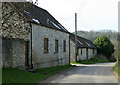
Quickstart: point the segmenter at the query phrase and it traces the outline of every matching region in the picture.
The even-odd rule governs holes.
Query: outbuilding
[[[96,56],[97,52],[97,49],[91,41],[82,37],[78,36],[77,37],[76,41],[77,39],[77,61],[82,60],[87,60]],[[70,55],[71,61],[75,61],[75,35],[71,33],[70,36],[70,50],[71,48]]]

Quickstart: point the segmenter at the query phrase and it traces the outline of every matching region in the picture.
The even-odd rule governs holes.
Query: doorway
[[[88,61],[88,48],[86,48],[86,57]]]
[[[27,41],[25,41],[25,66],[28,67],[29,65],[29,42]]]

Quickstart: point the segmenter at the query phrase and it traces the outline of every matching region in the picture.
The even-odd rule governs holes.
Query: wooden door
[[[86,48],[86,55],[88,61],[88,48]]]
[[[27,41],[25,41],[25,66],[27,66],[28,68],[29,62],[29,42]]]

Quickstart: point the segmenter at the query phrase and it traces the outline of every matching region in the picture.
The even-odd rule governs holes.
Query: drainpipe
[[[33,69],[32,58],[32,26],[31,22],[29,22],[30,28],[30,38],[31,44],[30,42],[31,49],[30,47],[31,51],[30,54],[31,52],[30,58],[31,56],[31,59],[30,66],[31,64],[30,68],[31,72]]]
[[[70,46],[70,33],[69,36],[69,65],[70,63],[70,49],[71,51]]]

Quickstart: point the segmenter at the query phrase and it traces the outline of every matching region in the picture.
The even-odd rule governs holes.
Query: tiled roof
[[[92,48],[96,49],[96,48],[93,43],[89,40],[79,36],[77,36],[77,47],[80,48]],[[75,42],[75,35],[71,33],[70,35],[70,39],[74,42]]]
[[[63,32],[67,32],[68,34],[68,31],[54,18],[48,11],[33,4],[28,2],[11,2],[11,3],[18,11],[22,13],[25,18],[29,21],[33,22],[40,25],[54,29],[55,29],[59,30]],[[25,7],[22,6],[26,5],[25,6]]]

